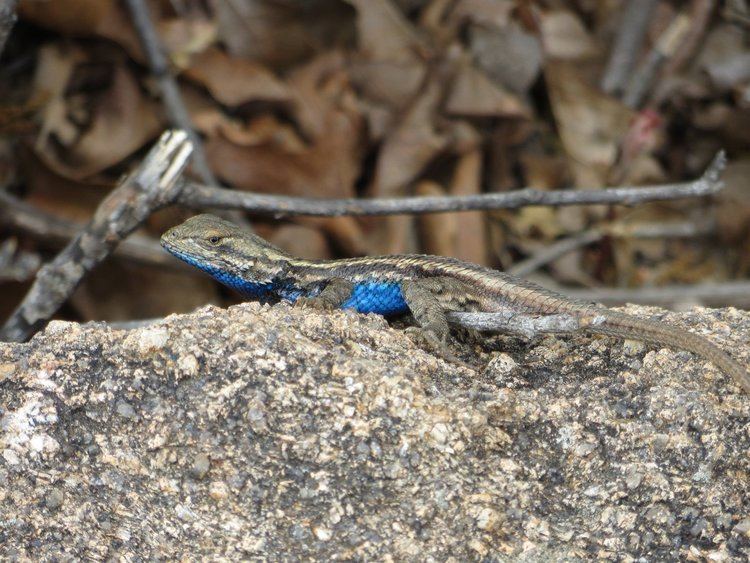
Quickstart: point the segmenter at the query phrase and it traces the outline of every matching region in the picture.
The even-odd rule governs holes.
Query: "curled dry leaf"
[[[138,38],[130,23],[130,19],[121,2],[117,0],[23,0],[18,4],[18,12],[21,18],[43,27],[54,30],[64,35],[87,36],[96,36],[108,38],[123,46],[129,53],[139,60],[142,60],[142,52]]]
[[[157,104],[144,96],[131,72],[123,66],[115,66],[110,89],[95,100],[85,102],[93,105],[90,126],[73,139],[67,129],[70,125],[69,121],[62,120],[62,110],[51,115],[60,123],[47,122],[42,129],[50,135],[36,146],[41,159],[58,173],[72,179],[83,179],[118,163],[140,148],[159,133],[163,125]],[[64,138],[73,141],[66,147],[50,140],[53,135],[58,142]]]
[[[243,145],[231,140],[224,133],[208,138],[206,148],[208,157],[218,176],[234,186],[251,191],[322,197],[354,197],[354,183],[360,172],[360,159],[363,147],[364,120],[353,104],[349,102],[350,89],[338,70],[332,70],[329,59],[313,61],[289,80],[289,86],[295,100],[295,115],[299,124],[309,139],[309,143],[301,143],[288,129],[265,117],[247,129],[257,135],[258,143],[253,143],[249,135],[244,136]]]
[[[189,68],[183,73],[186,77],[199,83],[206,87],[213,97],[219,102],[228,106],[236,106],[252,101],[288,102],[291,98],[287,86],[262,65],[230,56],[216,47],[211,47],[193,58]]]

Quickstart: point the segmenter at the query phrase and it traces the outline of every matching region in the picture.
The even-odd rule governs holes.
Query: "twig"
[[[594,301],[609,304],[638,303],[660,305],[668,305],[683,302],[700,302],[709,305],[732,305],[739,306],[750,305],[750,282],[745,281],[703,284],[691,286],[675,285],[656,287],[581,289],[571,289],[567,288],[562,290],[568,296],[587,301]]]
[[[121,240],[133,231],[156,209],[173,202],[182,186],[177,180],[184,169],[192,151],[192,146],[186,133],[181,131],[169,131],[164,133],[136,170],[128,176],[104,199],[95,212],[91,222],[48,264],[41,268],[34,283],[24,299],[0,330],[0,341],[22,341],[27,339],[51,317],[75,289],[86,273],[103,260]]]
[[[629,0],[624,6],[616,37],[601,84],[602,90],[608,93],[617,93],[621,92],[633,68],[640,51],[642,43],[651,20],[651,14],[658,0]]]
[[[712,219],[708,218],[697,222],[688,221],[659,224],[655,223],[644,223],[632,225],[627,225],[619,223],[587,230],[579,234],[563,239],[548,246],[530,258],[518,262],[508,269],[509,273],[522,277],[555,260],[568,253],[599,241],[606,236],[637,238],[668,238],[691,237],[708,234],[715,230],[715,223]]]
[[[14,238],[9,238],[0,245],[0,281],[10,281],[23,282],[32,278],[41,265],[41,260],[38,254],[22,251],[18,252],[18,241]]]
[[[673,55],[685,38],[690,28],[690,18],[684,14],[678,14],[660,37],[653,49],[648,54],[645,60],[637,69],[628,82],[622,101],[631,108],[636,108],[640,106],[643,99],[650,90],[659,69],[668,58]]]
[[[510,309],[504,311],[489,313],[450,312],[446,315],[451,323],[475,330],[499,332],[517,335],[527,339],[531,339],[540,334],[547,333],[570,333],[585,328],[580,319],[573,316],[564,314],[546,315],[530,315]],[[587,325],[592,321],[588,320]]]
[[[5,44],[17,19],[16,12],[16,7],[19,0],[0,0],[0,54],[4,50]]]
[[[322,199],[258,194],[224,189],[187,182],[179,198],[179,203],[188,207],[200,209],[208,207],[240,209],[253,213],[283,217],[297,215],[324,216],[351,216],[437,213],[475,210],[510,209],[530,205],[546,205],[555,206],[593,204],[611,204],[632,205],[643,202],[707,196],[719,191],[724,187],[719,177],[727,165],[724,152],[720,150],[701,178],[691,182],[638,187],[623,187],[594,190],[569,190],[545,191],[527,188],[509,192],[460,196],[365,199]]]
[[[0,223],[8,227],[22,231],[46,242],[66,243],[81,231],[85,225],[60,218],[36,208],[0,189]],[[175,261],[165,254],[157,241],[148,237],[135,234],[120,243],[112,254],[116,256],[136,261],[144,264],[183,270],[187,269],[179,261]]]
[[[175,79],[171,73],[158,36],[150,16],[145,0],[127,0],[127,4],[131,13],[132,19],[150,66],[152,74],[156,77],[170,121],[174,127],[186,131],[193,146],[193,162],[198,173],[203,182],[210,185],[217,185],[217,181],[211,170],[200,138],[196,133]]]

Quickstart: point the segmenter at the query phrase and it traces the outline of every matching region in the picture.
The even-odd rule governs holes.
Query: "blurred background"
[[[714,197],[636,206],[527,207],[517,210],[371,218],[248,218],[258,233],[295,254],[316,259],[368,254],[414,252],[448,255],[522,274],[542,283],[590,299],[645,301],[664,306],[695,304],[750,306],[750,242],[750,8],[745,0],[569,0],[152,0],[146,3],[213,174],[222,185],[238,190],[319,198],[454,195],[509,191],[528,186],[549,191],[688,181],[699,177],[720,148],[727,150],[726,189]],[[117,0],[20,0],[15,25],[0,59],[0,317],[5,318],[25,294],[36,272],[92,214],[97,204],[170,124],[128,5]],[[149,318],[192,309],[206,303],[228,304],[239,298],[163,253],[154,243],[161,232],[194,212],[174,207],[156,213],[142,230],[88,277],[57,316],[77,320],[115,320]],[[709,289],[695,295],[678,289],[696,286]],[[561,250],[539,260],[550,247]]]

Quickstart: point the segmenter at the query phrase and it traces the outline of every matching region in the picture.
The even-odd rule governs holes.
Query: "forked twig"
[[[183,185],[177,181],[184,169],[192,152],[192,145],[186,133],[181,131],[165,132],[135,171],[128,176],[101,202],[89,224],[48,264],[40,269],[32,286],[22,302],[12,314],[0,331],[0,341],[24,341],[45,324],[72,293],[86,274],[104,259],[121,240],[136,229],[154,210],[173,202]]]

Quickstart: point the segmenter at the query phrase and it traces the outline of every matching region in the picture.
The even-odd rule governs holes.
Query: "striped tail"
[[[588,332],[637,340],[684,350],[696,354],[709,361],[735,380],[746,393],[750,394],[750,375],[741,365],[722,350],[704,337],[687,331],[674,328],[659,322],[636,318],[626,314],[607,310],[602,310],[598,312],[605,319],[600,323],[594,323],[584,329]]]

